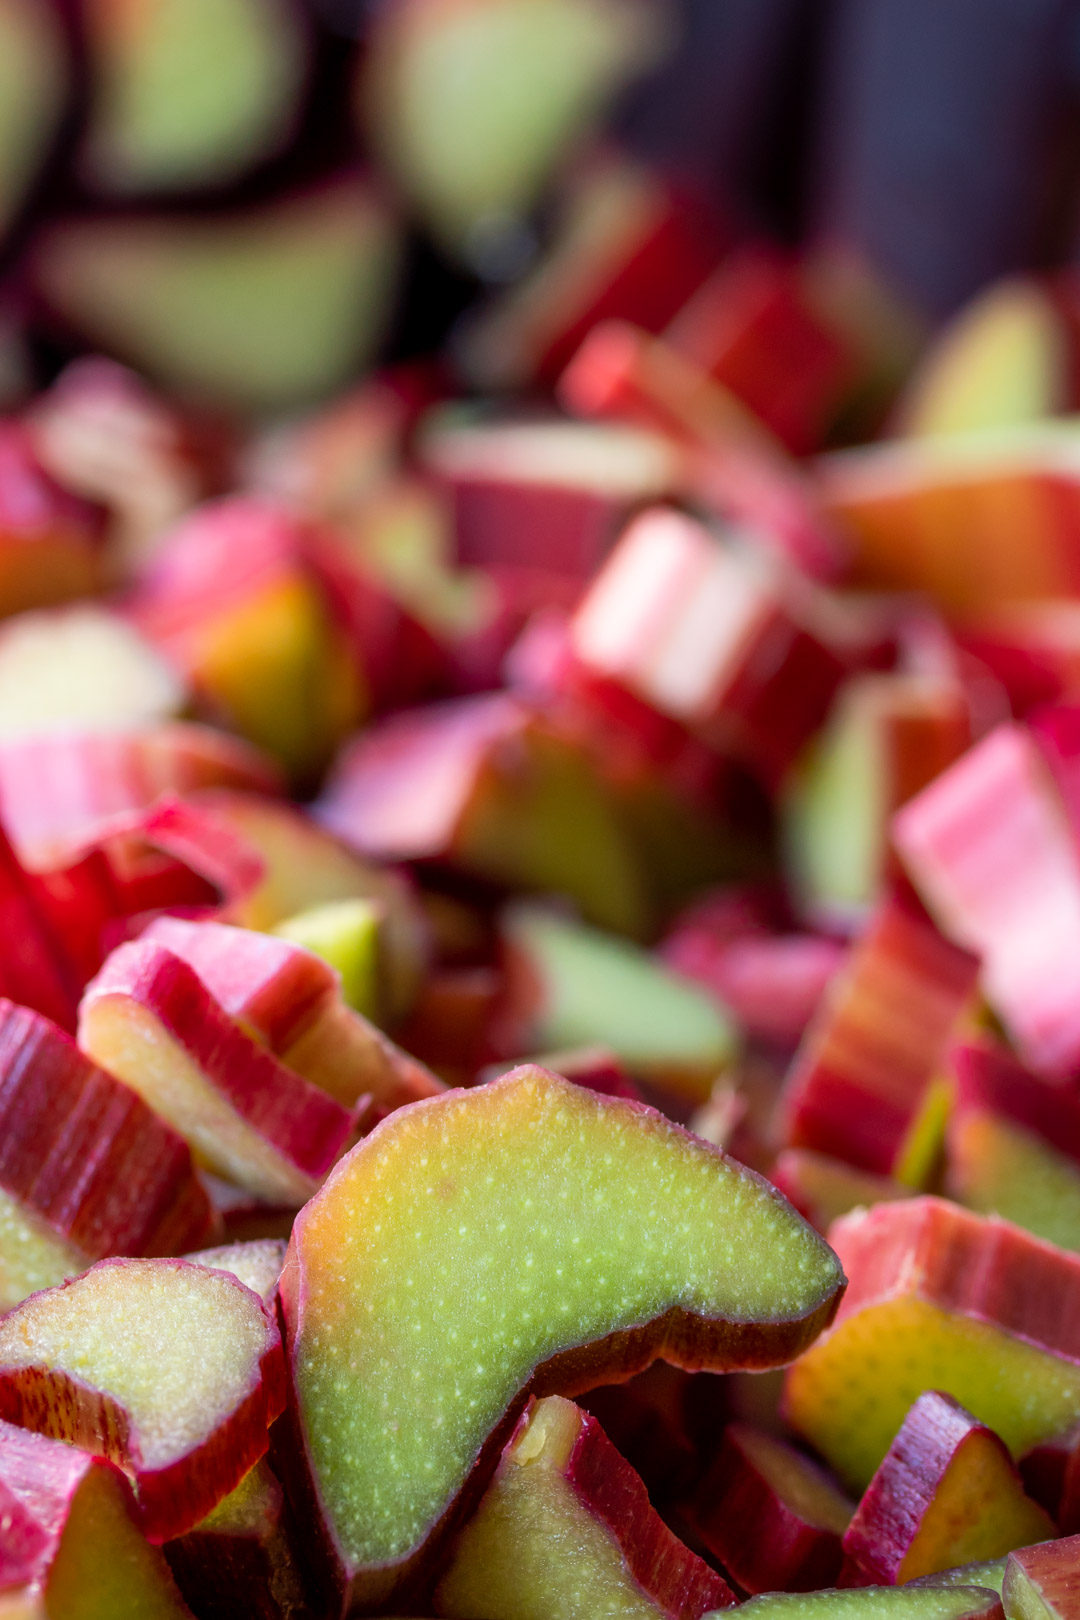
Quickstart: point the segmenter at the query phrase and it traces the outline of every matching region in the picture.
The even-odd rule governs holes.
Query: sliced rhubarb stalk
[[[45,471],[36,453],[31,433],[22,424],[0,421],[0,610],[5,615],[75,599],[99,589],[103,583],[105,547],[104,515],[100,509],[68,492]],[[0,30],[11,9],[7,6],[0,21]]]
[[[6,939],[19,941],[18,951],[6,950],[0,958],[0,993],[13,1002],[33,1009],[67,1030],[74,1030],[78,1003],[77,977],[59,936],[43,907],[30,875],[23,868],[0,825],[0,926]]]
[[[1023,1057],[1037,1068],[1061,1077],[1080,1070],[1080,857],[1063,802],[1034,736],[1023,726],[1009,724],[995,730],[899,812],[894,822],[894,840],[909,872],[944,933],[983,958],[982,981],[987,996],[1016,1039]]]
[[[286,1251],[286,1242],[282,1239],[265,1239],[243,1242],[235,1242],[187,1254],[184,1258],[194,1263],[227,1272],[260,1297],[267,1308],[272,1310]]]
[[[258,1045],[226,1012],[187,962],[151,940],[119,946],[86,990],[79,1011],[79,1041],[84,1051],[136,1091],[186,1139],[199,1162],[261,1197],[302,1203],[314,1190],[348,1143],[353,1124],[351,1112]]]
[[[1002,1591],[1007,1614],[1019,1620],[1073,1620],[1078,1611],[1077,1576],[1080,1565],[1080,1537],[1076,1535],[1015,1551],[1009,1555]]]
[[[786,1144],[844,1159],[855,1167],[917,1187],[925,1184],[940,1148],[947,1107],[944,1067],[948,1047],[973,1015],[978,972],[977,959],[948,942],[904,897],[884,900],[830,988],[796,1058],[787,1084],[784,1108]]]
[[[295,1535],[281,1486],[263,1458],[198,1525],[166,1546],[165,1555],[179,1587],[201,1620],[232,1620],[241,1613],[251,1620],[287,1620],[310,1611],[294,1549]]]
[[[830,643],[820,603],[807,586],[788,580],[753,552],[721,540],[698,521],[673,510],[653,508],[632,522],[587,592],[570,626],[572,653],[591,673],[626,687],[636,697],[717,747],[736,751],[775,783],[821,723],[845,671],[842,658]]]
[[[493,1480],[457,1539],[448,1567],[437,1588],[436,1604],[441,1614],[465,1620],[483,1611],[492,1620],[530,1620],[544,1612],[634,1613],[660,1620],[697,1620],[708,1609],[729,1608],[737,1600],[723,1578],[677,1540],[652,1507],[642,1481],[614,1447],[595,1418],[557,1395],[529,1403],[503,1453]]]
[[[850,1485],[864,1489],[889,1447],[912,1403],[928,1388],[948,1393],[1002,1438],[1015,1457],[1070,1426],[1080,1393],[1080,1260],[1000,1220],[977,1216],[937,1198],[922,1197],[857,1211],[835,1223],[828,1234],[849,1276],[849,1289],[834,1327],[788,1372],[785,1401],[792,1422]]]
[[[135,1480],[142,1522],[150,1540],[165,1541],[190,1529],[232,1489],[267,1448],[267,1429],[284,1405],[281,1346],[277,1328],[257,1297],[231,1276],[180,1260],[105,1260],[75,1280],[33,1296],[0,1321],[0,1415],[27,1428],[66,1440],[122,1465]]]
[[[63,110],[69,77],[68,46],[62,14],[42,0],[5,0],[0,9],[0,217],[0,230],[5,232],[26,196],[26,191],[46,157]]]
[[[845,947],[836,940],[812,934],[791,934],[742,937],[729,940],[717,938],[706,920],[700,923],[691,918],[682,923],[678,919],[658,950],[663,961],[676,972],[714,992],[750,1036],[791,1047],[799,1041],[846,956]]]
[[[850,1521],[854,1507],[822,1468],[787,1443],[745,1423],[728,1424],[721,1447],[695,1495],[691,1511],[694,1530],[709,1551],[747,1594],[776,1590],[810,1591],[837,1579],[842,1561],[841,1539]]]
[[[897,1584],[965,1564],[998,1558],[1018,1547],[1053,1536],[1055,1527],[1045,1512],[1024,1493],[1018,1471],[1000,1438],[947,1396],[931,1390],[916,1400],[861,1500],[844,1537],[844,1551],[858,1575],[849,1584]]]
[[[466,1483],[482,1484],[530,1391],[575,1393],[645,1367],[658,1356],[688,1368],[766,1367],[784,1361],[815,1337],[834,1309],[842,1279],[829,1249],[764,1182],[647,1108],[598,1095],[541,1070],[526,1067],[479,1089],[449,1094],[396,1112],[357,1147],[297,1219],[281,1285],[299,1432],[327,1528],[324,1550],[334,1580],[360,1602],[385,1601],[421,1570]],[[363,1230],[365,1241],[342,1250],[343,1234]],[[512,1299],[500,1280],[515,1277]]]
[[[131,1620],[191,1620],[191,1615],[174,1584],[162,1553],[147,1544],[138,1525],[130,1485],[115,1465],[55,1440],[2,1423],[0,1427],[0,1500],[4,1531],[0,1560],[0,1611],[11,1620],[94,1620],[106,1614],[131,1616]]]
[[[1007,1566],[1006,1556],[998,1559],[976,1562],[944,1570],[910,1583],[915,1586],[979,1586],[1000,1595]]]
[[[769,1177],[789,1201],[824,1235],[834,1220],[856,1208],[912,1196],[914,1190],[893,1180],[860,1170],[841,1160],[806,1149],[793,1148],[784,1150],[776,1156]]]
[[[825,1589],[811,1593],[772,1593],[759,1595],[744,1606],[748,1620],[1002,1620],[1003,1610],[996,1591],[971,1586],[933,1587],[928,1584],[898,1587],[869,1587],[858,1589]]]
[[[376,1023],[380,1022],[379,956],[382,948],[380,934],[385,925],[385,910],[371,899],[351,898],[331,901],[307,908],[278,924],[274,930],[277,935],[316,954],[339,974],[344,999],[350,1007]]]

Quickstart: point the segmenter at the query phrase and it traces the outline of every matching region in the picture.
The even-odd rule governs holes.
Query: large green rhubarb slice
[[[297,1219],[281,1283],[297,1409],[313,1483],[325,1514],[333,1574],[355,1604],[383,1602],[419,1571],[466,1480],[482,1484],[496,1457],[529,1392],[573,1394],[628,1375],[660,1357],[687,1368],[764,1368],[795,1357],[832,1317],[844,1280],[829,1247],[766,1182],[648,1108],[574,1086],[542,1069],[527,1066],[479,1089],[457,1092],[398,1110],[346,1157]]]
[[[758,1596],[740,1607],[747,1620],[969,1620],[1001,1620],[1001,1609],[996,1592],[972,1586],[933,1587],[928,1584],[924,1586],[913,1585],[822,1590],[810,1593],[771,1593]],[[703,1620],[718,1620],[716,1615],[708,1615]]]

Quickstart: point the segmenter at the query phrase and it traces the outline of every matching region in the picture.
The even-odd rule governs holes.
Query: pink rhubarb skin
[[[1013,1551],[1009,1556],[1003,1586],[1003,1597],[1007,1613],[1019,1620],[1075,1620],[1080,1613],[1080,1534]]]
[[[1035,736],[1020,724],[1001,725],[899,812],[894,821],[895,844],[921,895],[946,934],[983,958],[983,983],[987,997],[1010,1029],[1026,1062],[1056,1078],[1080,1074],[1080,852],[1058,787]]]
[[[948,1046],[973,1008],[978,974],[978,960],[945,940],[917,908],[896,897],[883,901],[812,1022],[788,1079],[784,1107],[786,1145],[825,1153],[878,1176],[917,1179],[931,1167],[933,1142],[921,1153],[913,1137],[935,1081],[940,1080]],[[913,1148],[923,1163],[904,1165]]]
[[[737,1599],[725,1580],[678,1540],[652,1507],[643,1482],[615,1448],[595,1417],[557,1396],[540,1403],[532,1398],[520,1417],[487,1492],[460,1533],[434,1597],[439,1615],[472,1617],[477,1601],[491,1620],[519,1620],[502,1602],[512,1594],[502,1592],[492,1601],[484,1591],[490,1580],[484,1561],[483,1519],[522,1467],[535,1466],[535,1453],[552,1447],[550,1466],[566,1482],[583,1527],[590,1524],[602,1530],[621,1564],[620,1574],[632,1581],[659,1620],[699,1620],[704,1613],[733,1606]],[[539,1558],[550,1557],[554,1566],[565,1560],[587,1564],[586,1548],[554,1542]],[[536,1433],[538,1423],[553,1417],[566,1431],[554,1443]],[[514,1550],[525,1562],[524,1582],[543,1571],[533,1569],[528,1554],[539,1550],[528,1543]],[[522,1589],[516,1596],[528,1604],[534,1595]],[[532,1527],[525,1521],[521,1526],[527,1538]],[[602,1584],[598,1589],[598,1601],[605,1596]]]
[[[208,1272],[222,1286],[234,1288],[249,1299],[262,1320],[261,1349],[248,1368],[245,1391],[204,1438],[170,1460],[151,1467],[144,1463],[139,1431],[127,1407],[109,1391],[65,1369],[38,1362],[6,1363],[0,1347],[0,1418],[106,1458],[127,1470],[136,1485],[139,1521],[148,1539],[159,1544],[187,1532],[223,1499],[267,1450],[269,1427],[285,1408],[286,1380],[282,1344],[276,1323],[259,1298],[234,1277]],[[207,1269],[180,1259],[145,1261],[104,1259],[80,1278],[30,1297],[4,1318],[10,1335],[18,1332],[25,1313],[32,1322],[35,1302],[75,1287],[105,1268],[151,1266],[201,1272]],[[134,1355],[153,1356],[157,1346],[143,1342],[127,1346],[124,1335],[131,1335],[122,1315],[115,1324],[116,1340]]]
[[[1058,1153],[1080,1164],[1080,1099],[1073,1090],[1032,1074],[1002,1046],[987,1038],[978,1042],[959,1045],[949,1057],[958,1112],[977,1110],[1000,1115],[1040,1137]]]
[[[74,1030],[78,1003],[78,980],[66,951],[44,912],[32,879],[21,865],[5,833],[0,826],[0,927],[4,938],[20,942],[18,951],[6,952],[0,970],[0,992],[14,1002],[32,1008],[65,1029]]]
[[[151,939],[120,946],[85,991],[80,1010],[80,1044],[92,1057],[101,1039],[98,1020],[103,1011],[120,1014],[125,1003],[145,1012],[181,1049],[233,1112],[265,1141],[276,1160],[276,1168],[252,1173],[261,1183],[250,1188],[264,1196],[295,1196],[300,1203],[311,1194],[346,1147],[353,1129],[352,1113],[257,1044],[218,1004],[190,965]],[[196,1156],[217,1167],[212,1135],[199,1135],[189,1122],[181,1132],[196,1144]]]
[[[189,1148],[134,1092],[86,1058],[69,1036],[38,1014],[0,999],[0,1188],[43,1219],[90,1261],[113,1255],[169,1255],[206,1242],[216,1228],[214,1211],[192,1164]]]

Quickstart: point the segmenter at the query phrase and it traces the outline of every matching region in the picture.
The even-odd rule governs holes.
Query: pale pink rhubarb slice
[[[150,1540],[165,1541],[190,1529],[232,1489],[267,1448],[267,1429],[284,1405],[283,1362],[277,1328],[258,1297],[232,1276],[181,1260],[105,1260],[75,1280],[34,1295],[0,1321],[0,1417],[109,1458],[127,1470],[135,1482],[142,1524]]]
[[[1011,1552],[1007,1562],[1002,1594],[1007,1616],[1012,1620],[1073,1620],[1080,1611],[1080,1536],[1072,1536]]]
[[[529,1393],[573,1393],[631,1374],[659,1357],[689,1368],[768,1367],[796,1355],[831,1317],[843,1281],[828,1246],[762,1180],[642,1105],[597,1095],[538,1068],[522,1068],[478,1090],[456,1092],[398,1111],[354,1149],[297,1219],[281,1284],[297,1415],[314,1490],[326,1518],[326,1553],[337,1579],[360,1602],[385,1599],[419,1569],[481,1456],[489,1467]]]
[[[1019,1474],[1001,1439],[948,1396],[930,1390],[916,1400],[862,1498],[844,1537],[844,1550],[853,1569],[850,1584],[901,1583],[960,1565],[999,1558],[1019,1546],[1053,1537],[1054,1525],[1046,1513],[1025,1494]]]
[[[916,1398],[929,1388],[947,1392],[1003,1439],[1015,1457],[1071,1426],[1080,1402],[1080,1260],[1005,1222],[975,1215],[945,1201],[925,1196],[854,1212],[833,1224],[828,1235],[849,1277],[849,1289],[833,1327],[788,1371],[785,1397],[789,1419],[850,1485],[865,1489]]]
[[[161,1552],[147,1544],[137,1523],[129,1482],[111,1463],[59,1442],[0,1422],[0,1613],[8,1620],[112,1620],[120,1615],[135,1620],[190,1620],[190,1613],[176,1588]]]
[[[353,1113],[260,1046],[218,1002],[189,963],[153,940],[138,940],[115,950],[82,996],[78,1041],[86,1053],[137,1092],[190,1143],[198,1161],[260,1197],[304,1202],[345,1148],[353,1128]]]
[[[651,1506],[644,1485],[608,1439],[596,1419],[557,1395],[530,1404],[503,1452],[495,1476],[460,1535],[435,1596],[439,1614],[469,1620],[549,1620],[552,1615],[604,1614],[618,1620],[697,1620],[708,1609],[728,1608],[736,1599],[724,1579],[678,1541]]]

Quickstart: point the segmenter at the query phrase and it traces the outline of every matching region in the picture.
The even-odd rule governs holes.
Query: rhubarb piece
[[[792,1204],[822,1233],[826,1234],[833,1221],[857,1208],[912,1196],[912,1189],[889,1178],[876,1176],[830,1156],[807,1149],[784,1149],[775,1159],[769,1178]]]
[[[215,1230],[212,1209],[194,1171],[186,1144],[125,1086],[86,1059],[67,1035],[36,1013],[0,999],[0,1187],[3,1209],[0,1269],[0,1308],[7,1309],[34,1290],[60,1282],[107,1255],[169,1255],[206,1239]]]
[[[979,1213],[995,1213],[1059,1247],[1080,1252],[1080,1106],[1072,1091],[1031,1074],[1002,1048],[987,1041],[960,1047],[951,1056],[955,1103],[947,1130],[947,1195]]]
[[[570,627],[573,655],[592,673],[625,687],[638,698],[696,733],[712,746],[739,753],[771,781],[777,781],[824,718],[845,669],[841,657],[831,644],[823,606],[807,584],[786,579],[753,551],[720,540],[698,521],[672,510],[652,509],[633,522],[585,595]]]
[[[369,185],[351,177],[302,195],[222,218],[114,217],[72,219],[52,226],[35,242],[34,275],[49,306],[89,338],[184,395],[219,404],[257,410],[293,405],[336,386],[368,358],[382,334],[398,255],[397,225]]]
[[[269,1048],[280,1061],[351,1109],[364,1099],[383,1112],[441,1091],[434,1077],[367,1020],[344,1004],[339,977],[322,959],[288,941],[210,921],[193,922],[177,917],[160,917],[145,930],[141,939],[160,945],[189,964],[228,1017]]]
[[[975,1215],[936,1198],[920,1197],[855,1212],[833,1224],[829,1236],[849,1277],[848,1293],[834,1326],[788,1373],[785,1399],[790,1420],[850,1485],[862,1490],[885,1455],[911,1404],[928,1388],[948,1393],[1003,1439],[1015,1457],[1065,1429],[1075,1420],[1080,1379],[1080,1260],[1002,1221]]]
[[[129,1616],[133,1620],[192,1620],[161,1553],[147,1544],[138,1525],[130,1488],[123,1475],[110,1463],[52,1439],[5,1424],[0,1425],[0,1497],[4,1534],[0,1563],[0,1610],[7,1620],[103,1620],[107,1616]]]
[[[340,976],[343,997],[350,1007],[375,1021],[379,1021],[379,972],[380,934],[386,917],[383,909],[373,900],[356,898],[330,901],[304,910],[278,924],[274,930],[276,934],[316,954]]]
[[[448,500],[453,522],[455,557],[460,564],[485,568],[539,570],[584,584],[606,556],[629,517],[640,507],[674,494],[679,480],[678,456],[660,435],[640,429],[600,423],[572,423],[558,417],[475,421],[459,409],[442,412],[426,424],[418,442],[422,465]]]
[[[998,1559],[976,1562],[940,1571],[911,1583],[918,1586],[968,1586],[977,1585],[1000,1595],[1008,1560],[1003,1557]]]
[[[902,1587],[867,1587],[859,1589],[825,1589],[811,1593],[768,1593],[754,1597],[744,1606],[749,1620],[895,1620],[970,1620],[1003,1620],[1001,1603],[995,1591],[972,1586],[935,1587],[913,1584]]]
[[[1080,951],[1080,857],[1062,798],[1037,739],[1022,725],[1000,726],[900,811],[894,822],[895,844],[923,899],[945,933],[982,957],[982,983],[988,1000],[1007,1025],[1023,1057],[1036,1068],[1061,1077],[1080,1071],[1079,979],[1074,976],[1074,942]]]
[[[939,336],[910,379],[897,408],[897,425],[904,436],[924,438],[1029,422],[1064,412],[1069,407],[1069,345],[1066,325],[1049,292],[1033,278],[1012,277],[992,285],[972,300]]]
[[[93,93],[89,128],[82,157],[83,172],[97,185],[113,192],[172,191],[228,183],[280,145],[291,132],[305,73],[305,37],[287,0],[203,0],[203,4],[158,0],[133,11],[107,0],[83,0]]]
[[[843,1159],[855,1167],[915,1187],[926,1185],[940,1150],[949,1100],[943,1069],[949,1046],[973,1016],[979,967],[976,959],[947,941],[905,896],[884,900],[824,1000],[804,1040],[787,1081],[784,1106],[785,1141],[788,1146],[813,1150]]]
[[[79,1010],[79,1043],[85,1052],[138,1093],[190,1143],[197,1161],[261,1198],[299,1204],[309,1197],[348,1144],[354,1126],[350,1110],[286,1065],[244,1031],[186,960],[152,939],[119,946],[87,988]]]
[[[1042,602],[1020,603],[971,616],[958,630],[957,641],[962,653],[978,661],[1005,690],[1013,716],[1022,719],[1045,704],[1073,698],[1080,687],[1080,615],[1073,600],[1053,599]]]
[[[0,420],[0,614],[7,615],[84,596],[100,588],[104,575],[105,533],[101,510],[71,493],[48,474],[37,454],[31,433],[22,424]]]
[[[164,1551],[177,1585],[201,1620],[234,1620],[239,1613],[253,1620],[288,1620],[308,1612],[307,1600],[294,1549],[295,1536],[281,1487],[265,1460],[261,1459],[229,1494],[195,1528],[168,1544]]]
[[[697,1490],[691,1512],[695,1535],[748,1594],[777,1590],[810,1591],[836,1580],[842,1562],[841,1539],[851,1519],[853,1506],[823,1469],[787,1443],[745,1423],[728,1424],[721,1447]]]
[[[21,864],[0,825],[0,925],[5,939],[18,941],[18,949],[0,952],[0,993],[13,1002],[31,1008],[66,1029],[74,1029],[78,999],[78,984],[68,955],[43,908],[32,879]]]
[[[881,892],[890,867],[889,828],[892,814],[963,754],[972,742],[971,708],[960,681],[925,674],[873,673],[856,677],[842,687],[824,730],[801,761],[784,803],[785,843],[792,880],[803,911],[826,925],[847,926],[864,916]]]
[[[271,1310],[277,1293],[279,1279],[286,1252],[286,1242],[282,1239],[265,1239],[243,1242],[235,1242],[189,1254],[183,1257],[197,1264],[228,1272],[262,1299],[264,1305]]]
[[[537,708],[503,692],[435,705],[392,717],[362,734],[341,756],[318,803],[319,820],[362,854],[384,860],[440,861],[500,884],[568,895],[588,919],[621,933],[641,934],[648,916],[644,873],[589,756]]]
[[[402,0],[377,14],[368,40],[360,92],[363,116],[379,154],[426,224],[447,247],[483,266],[489,254],[497,264],[502,241],[533,203],[562,154],[596,123],[609,98],[651,60],[662,40],[662,13],[643,0],[616,7],[607,0],[501,0],[477,5],[476,0]]]
[[[395,1113],[356,1148],[296,1220],[281,1286],[299,1429],[327,1529],[324,1549],[332,1575],[358,1603],[387,1602],[421,1566],[467,1480],[479,1485],[531,1393],[578,1393],[606,1379],[627,1377],[659,1356],[688,1368],[768,1367],[789,1358],[814,1338],[833,1310],[842,1278],[829,1249],[765,1183],[648,1108],[595,1094],[536,1068],[524,1068],[481,1088],[449,1094]],[[347,1232],[364,1232],[364,1242],[341,1246]]]
[[[1002,1591],[1006,1613],[1018,1620],[1071,1620],[1077,1608],[1077,1572],[1080,1561],[1080,1536],[1069,1537],[1013,1551],[1008,1558]]]
[[[46,0],[5,0],[0,9],[0,231],[7,228],[23,202],[28,188],[48,153],[62,115],[69,84],[68,45],[61,16]]]
[[[530,1402],[502,1454],[495,1476],[458,1538],[435,1595],[439,1614],[469,1620],[540,1620],[600,1613],[671,1620],[698,1620],[707,1608],[727,1608],[737,1601],[724,1579],[678,1541],[652,1508],[643,1483],[611,1443],[595,1418],[557,1395]]]
[[[31,1297],[0,1321],[0,1416],[109,1458],[129,1471],[136,1485],[141,1521],[150,1540],[161,1542],[188,1531],[228,1493],[267,1449],[267,1429],[284,1405],[281,1346],[276,1327],[256,1296],[234,1278],[182,1260],[103,1260],[77,1279]]]
[[[1017,1460],[1026,1492],[1044,1508],[1061,1527],[1064,1522],[1061,1511],[1066,1480],[1070,1472],[1070,1465],[1080,1439],[1080,1426],[1075,1424],[1062,1433],[1051,1437],[1032,1448]],[[1075,1526],[1071,1523],[1064,1523],[1065,1533],[1071,1533]]]
[[[717,939],[707,918],[697,919],[693,915],[677,920],[661,944],[659,954],[668,967],[714,993],[751,1037],[789,1047],[798,1044],[825,991],[842,966],[846,949],[835,940],[812,934],[767,934]]]
[[[598,1043],[608,1046],[635,1073],[647,1074],[700,1102],[706,1099],[717,1074],[729,1067],[737,1050],[737,1031],[720,1003],[638,948],[532,905],[520,904],[507,909],[502,922],[505,986],[501,1016],[510,1050],[537,1052]]]
[[[852,1566],[850,1584],[897,1584],[965,1564],[999,1558],[1017,1547],[1053,1536],[1054,1524],[1045,1512],[1024,1493],[1019,1474],[1001,1439],[947,1396],[931,1390],[917,1398],[861,1500],[844,1537],[844,1551]]]

